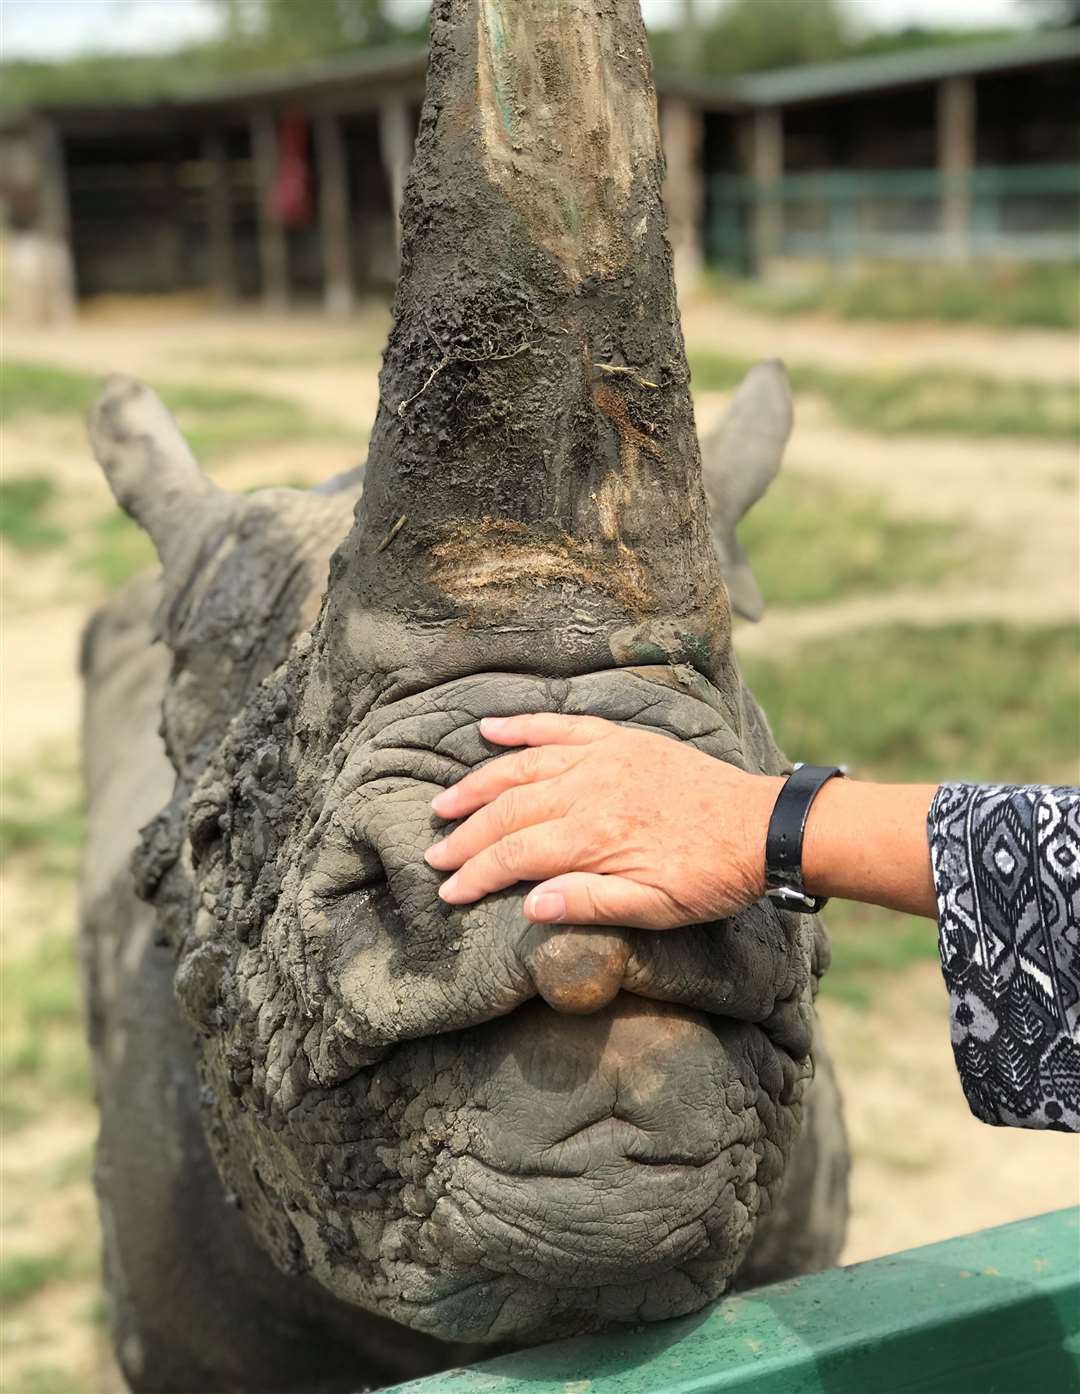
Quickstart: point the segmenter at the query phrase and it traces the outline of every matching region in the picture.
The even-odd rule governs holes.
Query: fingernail
[[[564,920],[566,913],[566,905],[564,896],[557,892],[542,892],[528,896],[525,905],[525,913],[532,920],[545,922]]]
[[[431,807],[437,814],[450,809],[453,805],[453,790],[448,789],[442,791],[431,800]]]
[[[439,888],[439,896],[445,900],[452,901],[455,892],[458,888],[458,877],[456,874],[449,877]]]
[[[426,862],[433,867],[437,867],[444,856],[445,850],[444,842],[440,841],[431,845],[423,854]]]
[[[510,718],[487,717],[482,719],[480,724],[482,734],[489,734],[496,735],[502,733],[506,729],[509,724]]]

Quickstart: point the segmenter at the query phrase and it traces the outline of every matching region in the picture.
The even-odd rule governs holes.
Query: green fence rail
[[[741,176],[715,176],[710,183],[707,249],[711,261],[748,267],[774,257],[808,257],[842,263],[858,259],[942,260],[993,258],[1064,261],[1080,260],[1080,163],[1024,166],[981,166],[961,177],[926,169],[891,171],[831,171],[790,175],[766,185]]]
[[[1073,1208],[728,1298],[697,1316],[616,1335],[561,1342],[394,1387],[395,1394],[721,1394],[1080,1394],[1080,1208]]]

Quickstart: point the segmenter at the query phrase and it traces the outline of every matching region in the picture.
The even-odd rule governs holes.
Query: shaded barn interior
[[[762,73],[721,83],[658,75],[659,117],[667,164],[665,195],[678,277],[689,281],[707,260],[760,274],[792,259],[846,266],[857,260],[1073,260],[1080,244],[1080,32],[1064,32],[988,44],[952,47]],[[259,299],[271,307],[320,296],[330,314],[347,314],[358,294],[389,289],[397,276],[398,213],[416,132],[426,69],[424,50],[373,52],[297,72],[271,75],[173,103],[68,105],[17,113],[0,122],[0,217],[25,243],[19,264],[43,279],[38,318],[97,294],[212,290],[222,304]]]
[[[272,196],[273,171],[260,178],[258,124],[225,123],[213,130],[155,128],[134,122],[127,132],[72,134],[64,139],[73,270],[80,295],[111,293],[166,293],[214,286],[224,299],[316,297],[322,293],[336,249],[319,211],[330,185],[341,180],[348,280],[358,292],[392,287],[396,276],[397,258],[392,178],[381,156],[377,113],[356,113],[335,121],[338,150],[327,154],[325,131],[320,145],[305,123],[304,172],[308,188],[308,208],[294,222],[263,219],[259,201]],[[418,114],[412,107],[406,113],[410,146]]]

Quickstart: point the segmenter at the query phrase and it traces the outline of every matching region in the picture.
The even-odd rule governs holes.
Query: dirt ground
[[[1072,1138],[991,1130],[970,1117],[951,1064],[943,986],[935,966],[923,964],[882,985],[870,1011],[826,1000],[824,1016],[841,1074],[855,1157],[852,1224],[845,1259],[853,1261],[1077,1202],[1080,1154]],[[941,589],[896,592],[768,615],[760,627],[739,629],[737,643],[746,653],[793,649],[813,639],[900,619],[927,624],[978,617],[1045,623],[1076,618],[1080,589],[1076,449],[1059,443],[870,437],[842,428],[819,401],[801,402],[787,470],[871,486],[899,514],[958,520],[975,531],[996,559],[993,569]],[[106,307],[64,332],[4,327],[6,356],[98,371],[131,371],[155,381],[208,381],[285,395],[357,431],[370,427],[376,405],[378,353],[388,320],[384,308],[371,306],[346,325],[331,325],[316,315],[212,317],[194,307],[185,314]],[[0,708],[5,776],[41,762],[75,768],[79,700],[75,662],[79,631],[101,587],[53,555],[12,552],[2,548],[3,679]],[[950,365],[990,374],[1014,371],[1057,380],[1077,374],[1077,345],[1070,335],[769,320],[697,300],[686,309],[687,338],[696,345],[856,367]],[[90,1145],[95,1121],[88,1105],[65,1101],[3,1140],[4,1247],[87,1245],[95,1223],[86,1169],[68,1184],[45,1189],[41,1180]],[[101,1323],[86,1316],[97,1290],[92,1261],[36,1295],[9,1319],[0,1354],[15,1375],[35,1359],[74,1373],[67,1394],[100,1389]],[[4,424],[3,478],[45,473],[60,486],[60,512],[105,514],[111,505],[76,420],[22,416]],[[340,443],[282,444],[232,454],[214,473],[230,487],[325,478],[355,462],[356,448]],[[54,887],[45,906],[39,890],[6,870],[0,879],[5,957],[32,940],[42,915],[73,924],[73,886]],[[724,397],[711,393],[698,400],[699,426],[705,431],[723,407]],[[33,1394],[31,1383],[11,1377],[0,1384],[12,1394]]]
[[[714,342],[742,355],[757,358],[778,357],[793,362],[810,362],[836,369],[892,371],[925,368],[958,369],[995,378],[1023,377],[1045,382],[1068,381],[1077,375],[1077,355],[1074,337],[1057,331],[1036,329],[993,329],[976,325],[929,323],[836,322],[824,317],[768,318],[726,300],[719,306],[715,297],[703,293],[683,305],[682,321],[687,341],[696,344]]]

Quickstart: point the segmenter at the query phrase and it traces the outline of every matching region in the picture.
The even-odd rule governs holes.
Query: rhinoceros
[[[436,0],[428,88],[403,216],[403,261],[367,466],[317,489],[229,494],[205,477],[159,399],[131,379],[110,379],[91,417],[91,440],[116,498],[154,540],[162,572],[123,591],[90,622],[82,652],[87,830],[81,903],[89,1027],[102,1120],[96,1170],[118,1361],[135,1391],[320,1394],[374,1387],[544,1339],[691,1314],[730,1289],[834,1263],[845,1231],[847,1159],[839,1099],[813,1006],[829,945],[819,921],[763,901],[724,922],[668,932],[535,926],[523,917],[523,885],[462,909],[446,906],[422,854],[437,832],[430,797],[497,752],[479,736],[479,717],[540,710],[595,714],[670,736],[743,767],[778,773],[789,767],[738,672],[722,563],[742,609],[761,604],[733,527],[776,470],[792,418],[780,366],[754,369],[708,448],[713,546],[663,217],[655,99],[637,0]]]

